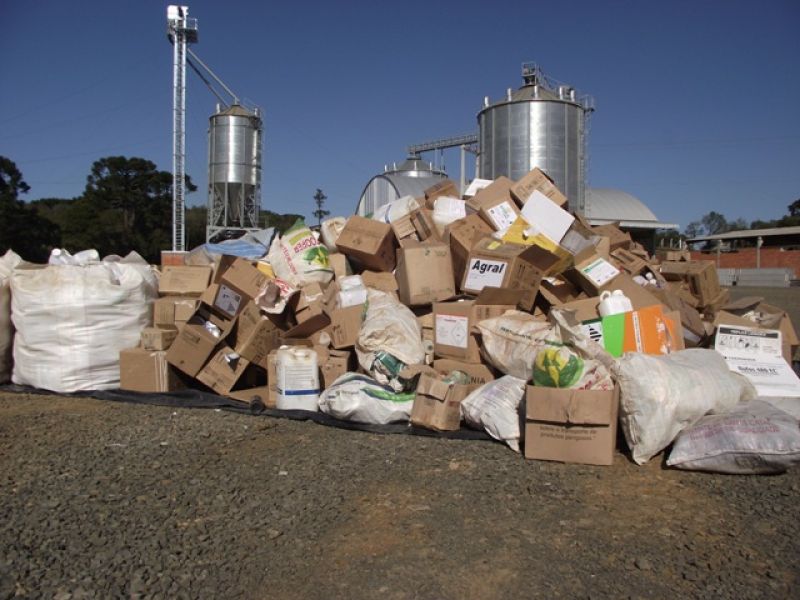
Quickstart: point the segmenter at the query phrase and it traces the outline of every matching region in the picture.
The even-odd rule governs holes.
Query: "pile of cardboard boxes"
[[[191,385],[245,402],[276,406],[275,354],[281,345],[305,345],[317,351],[322,390],[345,372],[358,370],[354,349],[366,310],[363,304],[343,306],[337,301],[340,281],[350,274],[360,274],[365,286],[393,294],[417,315],[425,342],[432,348],[427,366],[418,377],[412,424],[442,431],[460,428],[459,403],[477,387],[501,376],[484,357],[476,323],[514,308],[546,321],[554,308],[569,312],[587,334],[617,357],[625,352],[667,353],[689,347],[709,346],[720,323],[780,329],[788,361],[799,343],[787,314],[756,299],[730,304],[727,291],[720,287],[713,263],[691,261],[685,252],[669,251],[656,258],[615,225],[592,226],[567,210],[567,199],[541,170],[535,169],[516,182],[503,177],[479,183],[468,197],[459,197],[455,184],[448,180],[431,187],[417,201],[419,208],[388,223],[359,216],[350,216],[329,257],[335,277],[329,285],[314,283],[300,287],[281,312],[266,312],[257,303],[271,282],[279,286],[268,263],[223,255],[210,266],[163,266],[152,327],[143,330],[140,347],[121,352],[121,388],[144,392],[167,392]],[[616,441],[618,390],[608,391],[547,388],[528,385],[525,406],[525,455],[531,458],[610,465]],[[604,291],[622,290],[634,311],[604,317],[597,311]],[[464,216],[441,227],[433,215],[439,199],[463,203]],[[462,380],[445,379],[458,371]],[[755,310],[766,318],[752,320]]]

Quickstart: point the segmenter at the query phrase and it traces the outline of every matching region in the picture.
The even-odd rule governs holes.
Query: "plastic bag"
[[[12,369],[12,349],[14,334],[14,329],[11,319],[11,301],[10,280],[14,268],[22,262],[21,257],[9,249],[0,259],[0,384],[10,381]]]
[[[434,201],[434,207],[432,217],[435,226],[440,236],[443,236],[446,228],[450,224],[466,216],[466,201],[456,198],[443,196],[438,198]]]
[[[277,277],[296,287],[301,287],[306,284],[316,282],[323,284],[329,283],[333,277],[333,271],[329,263],[329,253],[327,247],[318,241],[312,232],[302,220],[298,220],[292,227],[281,236],[276,236],[273,240],[267,257]]]
[[[398,393],[388,386],[383,385],[371,378],[355,373],[345,373],[334,381],[319,397],[320,410],[336,418],[363,423],[380,424],[409,421],[415,395],[415,392]]]
[[[347,221],[346,217],[334,217],[321,223],[320,234],[323,244],[328,248],[329,252],[337,252],[336,242],[339,236],[346,225]]]
[[[754,399],[756,395],[754,388],[745,378],[730,371],[722,355],[711,349],[690,349],[663,356],[657,356],[638,353],[627,353],[617,361],[615,374],[620,387],[620,424],[635,462],[642,465],[670,444],[682,430],[692,425],[709,412],[728,411],[741,401]]]
[[[366,314],[356,342],[355,348],[361,367],[381,383],[390,385],[396,391],[402,391],[409,383],[401,380],[400,373],[406,366],[423,364],[425,360],[425,350],[422,341],[422,331],[415,315],[405,306],[401,304],[392,296],[386,293],[368,288],[368,298]]]
[[[413,196],[407,195],[396,200],[383,205],[376,209],[371,218],[380,221],[387,223],[391,223],[403,217],[420,208],[418,201]]]
[[[81,266],[63,265],[40,268],[16,268],[11,279],[12,301],[12,319],[15,326],[13,382],[62,393],[117,388],[119,384],[119,351],[138,345],[142,329],[150,324],[153,302],[157,296],[157,279],[151,267],[135,255],[118,261],[97,263]]]
[[[548,340],[559,342],[558,332],[549,323],[537,320],[530,314],[515,310],[508,310],[501,316],[481,321],[476,325],[482,334],[483,353],[491,364],[504,373],[527,381],[532,377],[534,361],[539,350],[544,347]]]
[[[679,434],[666,464],[682,469],[735,474],[763,474],[784,472],[792,465],[800,463],[800,429],[796,418],[759,399],[739,405],[726,414],[704,416],[694,425]]]
[[[466,423],[474,428],[483,429],[495,439],[504,442],[516,452],[520,453],[519,442],[520,437],[519,414],[519,407],[525,393],[526,380],[507,375],[487,383],[475,390],[461,402],[461,412]]]

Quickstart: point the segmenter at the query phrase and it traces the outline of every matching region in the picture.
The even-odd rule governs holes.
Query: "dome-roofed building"
[[[620,228],[631,233],[634,240],[639,242],[649,248],[653,247],[656,230],[671,229],[679,229],[678,224],[661,222],[649,208],[640,200],[634,196],[621,190],[610,188],[588,188],[586,192],[585,217],[591,225],[601,225],[619,222]]]
[[[371,215],[377,208],[407,195],[418,197],[422,196],[424,191],[438,182],[448,177],[444,171],[435,168],[428,162],[424,161],[417,156],[411,156],[399,164],[386,165],[384,172],[373,177],[366,185],[362,193],[355,213],[362,216]]]

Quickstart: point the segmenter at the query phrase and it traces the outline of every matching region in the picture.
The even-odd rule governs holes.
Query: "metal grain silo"
[[[366,185],[362,193],[355,213],[361,216],[368,216],[375,212],[378,208],[403,196],[410,195],[416,197],[421,196],[426,189],[447,178],[446,173],[434,167],[431,163],[423,161],[417,156],[411,156],[399,164],[385,165],[384,173],[374,176]]]
[[[586,121],[592,109],[591,98],[577,98],[574,88],[563,85],[555,85],[548,81],[535,64],[523,64],[524,85],[516,91],[508,90],[505,98],[491,105],[486,97],[483,109],[478,113],[479,137],[479,178],[493,179],[502,175],[517,180],[536,166],[549,175],[568,199],[571,209],[583,212],[585,204]]]
[[[226,230],[245,230],[258,228],[259,214],[261,199],[262,122],[259,109],[249,110],[238,103],[221,110],[217,105],[217,112],[210,117],[209,136],[209,185],[207,240],[211,240],[218,234]]]

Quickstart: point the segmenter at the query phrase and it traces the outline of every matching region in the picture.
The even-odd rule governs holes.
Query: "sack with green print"
[[[274,238],[268,254],[267,259],[271,265],[276,276],[295,287],[299,287],[314,282],[325,284],[329,283],[333,278],[334,273],[329,261],[329,252],[326,246],[320,243],[312,231],[307,227],[302,219],[298,219],[292,227],[281,235]]]
[[[339,419],[356,422],[374,424],[384,424],[409,421],[415,395],[415,391],[399,393],[390,387],[364,375],[350,372],[339,377],[319,396],[319,406],[321,411]]]

